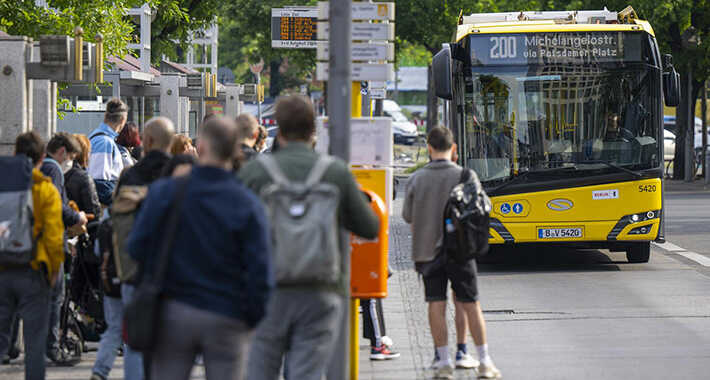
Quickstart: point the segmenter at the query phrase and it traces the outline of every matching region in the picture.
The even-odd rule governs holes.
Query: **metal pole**
[[[692,97],[692,69],[689,65],[688,69],[687,86],[687,110],[685,110],[687,117],[687,122],[685,138],[685,182],[692,182],[695,176],[694,169],[695,171],[694,160],[694,141],[693,137],[694,129],[694,117]]]
[[[708,166],[708,162],[710,158],[710,155],[707,154],[708,142],[707,108],[708,94],[707,88],[708,86],[708,80],[703,84],[702,93],[702,108],[701,106],[702,114],[702,158],[705,180],[706,184],[710,183],[710,169]]]
[[[259,87],[261,82],[260,77],[260,72],[256,74],[257,83],[256,94],[257,100],[257,104],[258,120],[260,125],[264,124],[263,123],[262,116],[261,103],[258,93],[259,95]]]
[[[330,136],[330,153],[348,162],[350,154],[351,78],[351,1],[331,1],[329,8],[330,31],[329,50],[329,79],[327,85],[329,129]],[[348,309],[350,296],[349,287],[343,301],[343,311],[334,354],[332,356],[327,375],[327,380],[345,380],[348,375],[349,324],[349,317],[350,313]],[[343,268],[346,268],[346,283],[350,284],[349,255],[344,258]]]

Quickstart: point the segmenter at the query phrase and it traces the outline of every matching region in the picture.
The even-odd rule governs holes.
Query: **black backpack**
[[[459,263],[463,263],[486,254],[489,248],[488,242],[489,238],[490,212],[492,208],[490,200],[483,188],[476,174],[472,170],[464,168],[458,184],[451,191],[445,209],[443,219],[443,245],[447,257]]]
[[[101,284],[105,295],[111,297],[121,297],[121,282],[117,272],[114,255],[112,218],[105,218],[100,224],[98,228],[97,235],[101,260],[100,271]]]

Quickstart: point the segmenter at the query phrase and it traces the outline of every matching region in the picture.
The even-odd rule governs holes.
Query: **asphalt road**
[[[646,264],[627,264],[624,254],[598,250],[577,251],[553,249],[527,249],[495,257],[480,266],[479,289],[488,327],[490,350],[505,379],[707,379],[710,360],[710,266],[704,266],[686,256],[654,246],[650,262]],[[409,227],[399,218],[401,202],[401,196],[395,204],[391,226],[390,261],[395,272],[390,282],[389,296],[385,301],[387,332],[402,355],[401,359],[385,362],[369,362],[367,342],[361,340],[360,379],[397,379],[406,380],[431,378],[431,372],[426,369],[432,360],[433,349],[428,327],[421,283],[411,268]],[[667,202],[667,239],[674,245],[710,258],[710,193],[668,193]],[[80,365],[73,368],[48,368],[48,378],[54,380],[88,379],[95,353],[88,353]],[[17,363],[0,367],[0,379],[23,379],[23,367]],[[474,379],[475,372],[457,371],[457,379]],[[451,306],[449,310],[450,341],[454,342],[452,314]],[[120,379],[123,372],[119,369],[111,373],[111,379]],[[202,368],[197,368],[194,378],[202,378]],[[115,366],[121,367],[120,357]]]

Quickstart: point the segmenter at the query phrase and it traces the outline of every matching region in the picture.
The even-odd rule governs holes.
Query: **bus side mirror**
[[[664,55],[664,65],[666,70],[663,73],[663,89],[665,102],[666,106],[673,107],[677,107],[680,102],[680,74],[675,69],[672,63],[672,55]]]
[[[452,81],[452,61],[451,50],[447,46],[437,53],[433,58],[432,65],[435,93],[437,97],[449,100],[453,100]]]

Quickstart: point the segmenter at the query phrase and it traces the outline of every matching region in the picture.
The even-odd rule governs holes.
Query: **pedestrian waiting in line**
[[[239,134],[239,146],[245,162],[250,160],[257,156],[258,152],[256,149],[256,144],[259,137],[259,131],[260,125],[254,116],[248,113],[244,113],[237,116],[236,121]]]
[[[127,239],[134,227],[135,218],[148,192],[148,186],[161,176],[165,167],[170,159],[168,152],[174,133],[174,125],[168,118],[156,117],[146,123],[143,134],[144,157],[133,166],[122,173],[117,185],[114,203],[111,210],[112,234],[115,241],[113,252],[117,275],[121,282],[120,289],[113,296],[104,298],[104,312],[108,326],[101,338],[96,361],[93,368],[92,380],[106,380],[114,362],[118,349],[122,344],[121,338],[124,308],[133,298],[138,280],[138,264],[128,255]],[[141,380],[148,377],[146,373],[147,362],[142,354],[128,347],[124,347],[124,380]]]
[[[141,146],[140,133],[138,127],[135,122],[131,121],[126,123],[116,139],[116,142],[120,152],[123,163],[124,169],[131,167],[137,162],[133,155],[133,150]]]
[[[289,96],[278,100],[275,114],[279,127],[278,138],[282,146],[276,153],[264,155],[247,163],[238,173],[243,183],[260,195],[268,211],[274,249],[274,262],[277,286],[269,302],[265,318],[257,327],[249,358],[247,379],[252,380],[275,380],[279,378],[283,362],[289,379],[308,380],[321,380],[333,351],[339,323],[349,301],[344,298],[349,285],[345,275],[346,261],[348,257],[349,235],[341,232],[341,228],[368,239],[376,238],[380,223],[345,163],[337,159],[316,153],[311,146],[315,133],[315,116],[310,99],[299,96]]]
[[[112,202],[112,196],[119,177],[124,168],[123,161],[120,150],[115,141],[121,131],[126,123],[127,119],[128,108],[119,98],[112,98],[107,102],[104,121],[93,131],[88,136],[91,143],[91,152],[88,170],[90,176],[94,179],[96,186],[100,202],[106,206],[110,206]]]
[[[173,136],[169,152],[173,156],[184,154],[189,154],[197,157],[197,152],[195,148],[192,143],[192,140],[188,136],[181,134],[177,134]]]
[[[264,316],[267,300],[273,286],[269,231],[265,213],[257,196],[237,181],[231,169],[233,155],[237,145],[237,131],[233,120],[215,116],[203,126],[198,144],[199,163],[186,177],[162,179],[154,183],[138,214],[129,242],[130,255],[141,264],[144,279],[164,278],[162,302],[155,345],[151,351],[151,373],[153,379],[188,380],[197,355],[202,355],[208,380],[242,380],[253,329]],[[168,229],[174,227],[174,235],[166,236]],[[158,273],[164,262],[166,271]]]
[[[80,152],[80,146],[71,134],[64,132],[54,134],[47,144],[47,154],[40,168],[41,172],[50,178],[60,194],[62,201],[62,221],[66,227],[64,239],[65,254],[69,255],[70,251],[67,239],[84,233],[88,219],[83,211],[76,212],[70,205],[66,190],[64,173],[71,169],[73,157]],[[67,361],[64,355],[65,351],[60,348],[60,318],[61,306],[65,297],[64,264],[59,267],[59,281],[52,290],[49,320],[49,332],[47,340],[47,357],[54,362],[61,364]]]
[[[84,212],[93,219],[99,219],[101,215],[101,207],[95,185],[93,179],[89,176],[87,171],[91,148],[89,140],[85,135],[79,134],[74,134],[73,136],[79,145],[80,149],[75,156],[71,168],[64,174],[65,182],[65,186],[68,198],[76,203],[79,210]]]
[[[42,164],[45,153],[44,141],[34,132],[27,132],[18,136],[15,141],[15,157],[0,157],[5,179],[0,182],[0,203],[21,204],[28,203],[29,208],[17,207],[0,207],[0,259],[0,358],[8,353],[11,326],[16,315],[23,320],[23,334],[25,346],[25,380],[45,380],[45,359],[49,326],[49,310],[51,291],[61,279],[60,268],[65,258],[64,245],[64,225],[62,221],[62,202],[59,192],[48,177],[42,174],[39,169]],[[23,227],[12,230],[11,225]]]
[[[445,379],[453,379],[453,369],[447,339],[448,335],[447,331],[446,310],[448,283],[450,283],[456,298],[466,313],[468,321],[480,362],[477,367],[478,377],[483,378],[500,378],[501,374],[494,364],[488,352],[485,323],[478,298],[476,261],[472,259],[463,264],[451,260],[442,252],[443,224],[444,211],[451,191],[460,181],[463,169],[452,161],[456,148],[451,131],[445,128],[438,127],[430,131],[427,138],[428,150],[431,162],[413,174],[408,181],[402,214],[403,219],[412,225],[412,258],[418,271],[423,277],[430,326],[439,362],[434,365],[436,378]]]
[[[268,134],[267,130],[263,125],[259,125],[259,135],[255,143],[254,148],[257,152],[261,153],[265,151],[266,149],[266,145]]]

